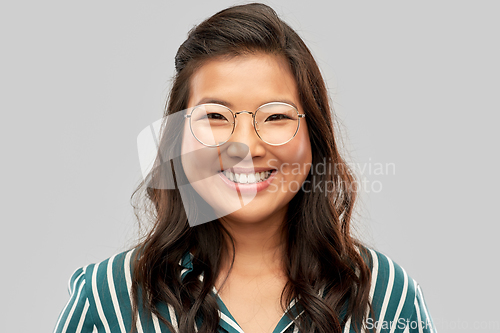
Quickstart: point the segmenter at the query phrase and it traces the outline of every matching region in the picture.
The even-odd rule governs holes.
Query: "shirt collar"
[[[220,326],[230,333],[243,333],[243,331],[232,316],[220,297],[217,296],[217,302],[219,306],[219,311],[220,319],[219,326]],[[180,260],[179,265],[183,267],[181,274],[181,279],[183,280],[187,274],[193,270],[192,260],[193,256],[192,252],[187,251]],[[273,333],[282,333],[294,323],[285,313],[278,323]],[[295,318],[299,317],[304,311],[302,307],[298,304],[296,299],[293,299],[289,305],[287,311]],[[324,287],[320,292],[320,295],[323,296]],[[202,273],[199,278],[202,279]],[[213,293],[216,294],[214,289]]]
[[[193,256],[193,255],[191,252],[187,251],[183,256],[179,262],[179,265],[183,267],[183,268],[181,271],[181,280],[183,280],[187,274],[193,270],[192,260]]]

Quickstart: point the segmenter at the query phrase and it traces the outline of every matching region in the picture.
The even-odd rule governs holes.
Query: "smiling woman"
[[[56,332],[247,332],[315,332],[324,333],[357,331],[432,332],[434,328],[419,286],[402,268],[385,256],[364,246],[351,236],[350,223],[356,197],[356,182],[339,152],[335,141],[327,91],[316,62],[301,38],[265,4],[249,4],[229,8],[214,15],[191,30],[186,41],[179,48],[175,61],[177,71],[169,98],[155,167],[134,194],[138,218],[148,217],[152,223],[150,231],[136,247],[100,263],[87,266],[76,271],[70,281],[71,298],[56,324]],[[334,168],[323,166],[323,173],[311,173],[311,167],[329,162]]]

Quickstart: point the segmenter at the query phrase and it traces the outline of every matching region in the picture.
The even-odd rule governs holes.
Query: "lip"
[[[268,167],[251,167],[247,168],[243,167],[234,167],[230,168],[227,168],[222,170],[222,172],[228,170],[234,173],[254,173],[272,170],[275,171],[276,169]]]
[[[223,172],[218,173],[221,178],[226,185],[230,188],[241,193],[254,193],[262,191],[267,188],[275,177],[278,170],[274,169],[268,179],[264,181],[256,183],[250,184],[244,184],[236,183],[232,181],[225,176]],[[269,168],[265,169],[266,168],[257,168],[247,169],[246,168],[247,172],[243,172],[240,170],[246,170],[241,168],[234,168],[237,173],[249,173],[265,171],[270,170]],[[232,171],[233,169],[229,169]]]

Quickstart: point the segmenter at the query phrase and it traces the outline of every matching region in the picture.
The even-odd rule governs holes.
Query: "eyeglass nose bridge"
[[[248,114],[252,116],[252,123],[255,130],[257,131],[255,119],[255,116],[256,112],[252,112],[245,110],[241,110],[243,111],[234,112],[234,121],[235,119],[234,127],[236,127],[237,123],[237,116],[240,114]],[[234,132],[234,129],[233,130]]]
[[[234,115],[236,119],[237,115],[247,113],[245,114],[249,114],[252,115],[253,119],[255,116],[255,112],[245,111],[247,110],[241,110],[243,111],[235,112]]]

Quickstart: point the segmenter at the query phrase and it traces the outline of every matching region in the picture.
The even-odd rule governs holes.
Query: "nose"
[[[253,114],[247,111],[241,111],[236,114],[236,122],[234,131],[230,139],[227,143],[229,145],[227,149],[227,154],[233,157],[244,158],[250,152],[252,158],[265,155],[265,150],[264,143],[258,136],[253,126]]]

